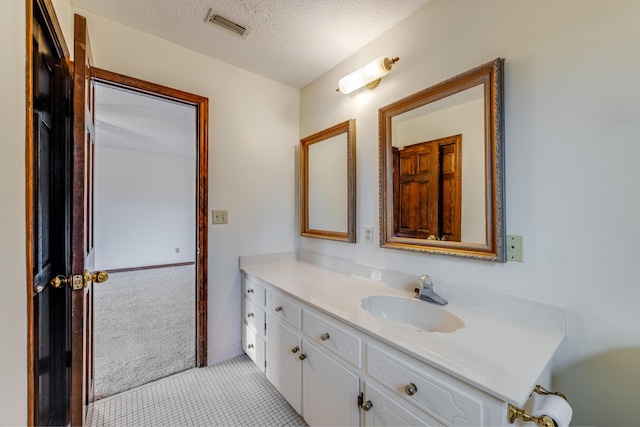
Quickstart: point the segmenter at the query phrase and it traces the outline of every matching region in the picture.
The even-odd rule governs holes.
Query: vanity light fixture
[[[338,89],[335,90],[344,94],[348,94],[366,85],[367,88],[371,90],[376,88],[379,84],[382,77],[389,73],[392,67],[399,59],[398,57],[392,58],[381,56],[352,73],[340,79],[338,83]]]

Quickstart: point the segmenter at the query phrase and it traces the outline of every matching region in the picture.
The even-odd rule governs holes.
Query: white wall
[[[507,0],[463,1],[435,0],[302,90],[300,136],[307,135],[355,116],[357,123],[358,244],[354,245],[300,237],[299,248],[415,274],[429,273],[436,282],[448,281],[556,303],[569,308],[569,333],[557,356],[554,371],[557,380],[579,362],[616,349],[640,346],[640,270],[637,266],[640,255],[640,201],[638,192],[640,147],[640,28],[637,24],[640,6],[636,0],[597,1],[589,0],[518,2]],[[377,109],[383,106],[497,57],[506,57],[505,76],[506,208],[507,234],[524,235],[524,262],[500,264],[385,249],[363,242],[363,227],[374,226],[378,233]],[[399,56],[400,60],[375,91],[362,90],[347,96],[335,93],[337,79],[380,55]],[[578,397],[585,371],[564,377],[562,383],[576,410],[575,425],[593,424],[605,402]],[[609,364],[610,372],[621,369]]]
[[[0,53],[4,61],[0,83],[0,128],[2,132],[0,139],[0,272],[2,279],[0,283],[0,370],[0,426],[25,425],[27,417],[27,312],[25,226],[25,90],[26,14],[24,1],[2,2],[0,17]]]
[[[150,266],[195,261],[196,233],[196,158],[192,157],[135,151],[96,145],[95,150],[95,175],[94,198],[95,268],[101,270]]]
[[[73,10],[86,17],[95,66],[200,95],[209,98],[209,209],[228,209],[228,224],[213,226],[209,217],[209,364],[240,353],[240,282],[238,259],[239,255],[293,250],[296,231],[292,226],[296,214],[294,198],[294,148],[299,142],[299,90],[284,85],[194,52],[156,37],[81,10]]]

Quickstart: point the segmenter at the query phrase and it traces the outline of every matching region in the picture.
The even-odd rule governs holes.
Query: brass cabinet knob
[[[291,352],[293,353],[297,353],[299,350],[299,346],[294,346],[296,347],[291,348]]]
[[[406,385],[404,389],[405,393],[410,396],[414,395],[417,391],[417,386],[413,383],[409,383],[411,384]]]
[[[277,312],[281,312],[283,309],[283,307],[281,306],[279,306],[275,308],[276,313]]]
[[[247,316],[249,318],[254,317],[254,315],[251,311],[251,313],[248,313]]]
[[[302,360],[306,359],[307,355],[304,353],[302,353],[298,356],[300,360]]]
[[[320,337],[321,340],[324,341],[329,340],[330,336],[329,333],[323,333]]]
[[[372,402],[369,400],[365,401],[367,402],[362,403],[362,405],[361,406],[364,411],[369,411],[373,406]]]

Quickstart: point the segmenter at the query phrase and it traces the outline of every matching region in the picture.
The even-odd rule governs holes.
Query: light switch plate
[[[212,210],[212,224],[227,224],[228,222],[228,215],[227,210]]]
[[[523,262],[522,247],[523,237],[516,235],[507,235],[507,260],[517,262]]]

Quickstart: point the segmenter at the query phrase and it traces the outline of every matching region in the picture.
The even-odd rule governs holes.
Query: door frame
[[[117,87],[190,105],[196,107],[198,148],[197,155],[197,189],[196,196],[197,236],[196,259],[196,277],[197,281],[196,296],[196,367],[203,367],[207,365],[208,278],[208,98],[198,95],[95,67],[91,67],[91,81]]]
[[[35,245],[33,231],[35,216],[33,203],[35,191],[33,178],[34,168],[33,160],[35,143],[33,128],[33,68],[34,55],[32,43],[33,21],[36,13],[40,13],[44,19],[45,29],[55,48],[55,54],[67,64],[67,69],[72,70],[73,66],[65,39],[51,0],[25,0],[26,8],[26,53],[25,76],[26,123],[25,136],[25,187],[26,225],[25,229],[26,255],[27,329],[27,425],[35,425],[37,420],[36,407],[36,385],[35,334],[37,326],[34,316],[32,272],[34,268],[33,249]],[[140,92],[175,100],[192,105],[196,108],[197,114],[198,157],[197,166],[197,224],[196,277],[197,281],[196,298],[196,367],[207,366],[208,271],[208,98],[92,67],[92,79],[101,80],[108,84],[118,85]]]

